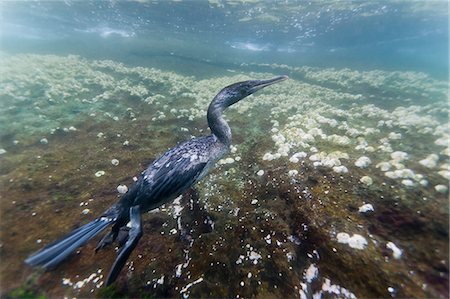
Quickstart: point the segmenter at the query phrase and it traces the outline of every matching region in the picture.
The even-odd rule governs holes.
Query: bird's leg
[[[109,232],[100,240],[95,249],[95,252],[97,252],[102,249],[113,243],[116,239],[119,233],[120,228],[116,225],[114,225],[111,230],[110,232]]]
[[[116,239],[119,248],[125,245],[129,237],[130,228],[127,226],[125,226],[120,228],[118,235]]]
[[[133,251],[142,235],[142,228],[140,206],[134,206],[130,208],[130,214],[131,228],[128,234],[128,239],[124,246],[119,250],[118,256],[115,261],[111,269],[106,281],[106,286],[107,286],[114,282],[118,276],[121,270],[125,264],[132,251]]]

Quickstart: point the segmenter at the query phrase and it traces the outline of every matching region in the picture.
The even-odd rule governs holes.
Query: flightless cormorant
[[[129,256],[137,244],[142,235],[141,213],[157,208],[180,195],[196,182],[202,178],[214,164],[228,152],[231,144],[231,131],[229,126],[222,115],[225,109],[266,86],[285,80],[288,76],[280,76],[267,80],[250,80],[236,83],[222,89],[214,98],[209,106],[207,114],[208,124],[211,130],[211,135],[196,138],[180,144],[169,150],[149,165],[130,189],[112,206],[96,219],[76,229],[61,239],[50,244],[29,256],[24,262],[32,266],[39,266],[45,269],[54,268],[79,247],[83,245],[110,225],[112,225],[112,230],[102,238],[96,247],[96,251],[114,242],[123,228],[131,221],[131,226],[125,243],[120,250],[107,278],[105,285],[109,285],[115,281]]]

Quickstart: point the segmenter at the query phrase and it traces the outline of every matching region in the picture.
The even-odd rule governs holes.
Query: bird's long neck
[[[213,100],[209,106],[208,110],[207,115],[208,124],[210,128],[212,133],[217,137],[220,142],[227,146],[231,145],[231,140],[232,136],[231,134],[231,130],[228,124],[223,117],[223,112],[226,108],[232,104],[220,92]]]

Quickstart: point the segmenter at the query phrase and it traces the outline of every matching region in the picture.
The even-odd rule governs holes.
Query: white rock
[[[314,167],[322,166],[322,162],[318,161],[315,161],[313,164]]]
[[[349,240],[349,246],[353,248],[362,250],[363,249],[367,246],[367,242],[365,238],[358,234],[354,234]]]
[[[306,271],[305,276],[307,282],[310,283],[313,279],[317,277],[318,273],[318,268],[313,264],[312,263]]]
[[[40,141],[41,144],[48,144],[48,140],[46,138],[42,138]]]
[[[264,174],[264,170],[259,170],[257,173],[258,176],[263,176]]]
[[[444,137],[446,136],[442,137],[436,140],[435,143],[437,145],[444,146],[448,147],[449,143],[448,137]]]
[[[345,233],[338,233],[337,235],[337,239],[339,243],[348,244],[349,246],[353,248],[362,250],[363,249],[367,246],[367,242],[365,238],[358,234],[355,234],[350,237],[349,234]]]
[[[96,177],[100,177],[104,175],[105,175],[105,171],[101,170],[99,172],[98,170],[95,174]]]
[[[360,213],[373,212],[374,210],[373,206],[371,205],[373,204],[365,204],[359,207],[359,211]]]
[[[392,140],[397,140],[402,138],[402,137],[401,133],[399,133],[391,132],[390,134],[389,132],[388,138]]]
[[[428,168],[435,168],[439,159],[438,155],[434,154],[430,154],[424,159],[419,161],[420,164]]]
[[[413,178],[417,175],[410,169],[405,168],[403,169],[399,169],[395,171],[398,177],[405,178]]]
[[[336,134],[334,134],[327,137],[327,140],[335,144],[340,145],[346,145],[350,144],[351,139],[346,136],[334,135]]]
[[[252,263],[256,265],[259,262],[257,261],[263,257],[258,253],[254,251],[251,251],[249,255],[248,253],[248,258],[252,261],[254,262]]]
[[[367,156],[363,156],[361,157],[356,161],[355,161],[354,165],[360,168],[364,168],[369,167],[367,166],[371,164],[371,162],[370,158],[366,157]]]
[[[448,180],[450,180],[450,171],[448,170],[442,170],[437,173]]]
[[[285,140],[286,140],[284,136],[280,134],[274,134],[276,135],[272,135],[272,140],[276,143],[280,144],[285,142]]]
[[[282,156],[288,156],[289,150],[290,152],[290,148],[289,144],[281,144],[278,149],[277,152],[278,153]]]
[[[339,243],[347,244],[349,239],[350,239],[350,235],[346,233],[345,233],[342,232],[337,234],[337,239]]]
[[[446,148],[440,152],[440,154],[448,156],[450,156],[450,148],[448,147]]]
[[[258,203],[258,200],[257,199],[253,199],[251,202],[252,205],[254,205]]]
[[[288,160],[293,163],[298,163],[299,161],[299,159],[297,157],[293,156]]]
[[[428,185],[428,181],[424,179],[423,179],[419,181],[419,184],[422,186],[427,187]]]
[[[408,187],[410,187],[414,186],[414,182],[412,180],[408,179],[404,179],[403,181],[402,179],[402,184]]]
[[[446,193],[448,189],[448,187],[444,185],[440,184],[441,185],[437,185],[434,187],[436,191],[442,193]]]
[[[348,173],[348,171],[347,167],[346,167],[342,165],[340,166],[335,166],[333,167],[333,171],[335,171],[337,173]]]
[[[0,155],[5,154],[7,151],[5,149],[1,148],[0,151]]]
[[[118,185],[117,190],[120,194],[124,194],[128,191],[128,187],[125,185]]]
[[[304,158],[308,155],[307,154],[306,152],[298,152],[294,154],[293,157],[300,158]]]
[[[235,162],[234,158],[228,157],[229,158],[221,159],[217,163],[223,165],[227,164],[231,164]],[[198,156],[196,155],[192,155],[191,157],[191,161],[192,161],[198,158]]]
[[[381,162],[376,165],[376,168],[380,168],[380,170],[385,172],[391,169],[392,165],[388,162]]]
[[[235,162],[234,158],[230,157],[229,157],[225,159],[225,163],[228,164],[234,163]]]
[[[288,173],[289,176],[294,176],[298,174],[298,171],[296,170],[289,170]]]
[[[265,153],[262,159],[265,160],[270,161],[275,159],[274,155],[271,153]]]
[[[270,234],[269,234],[264,238],[267,244],[271,244],[272,242]]]
[[[361,176],[360,182],[368,186],[371,186],[373,183],[373,181],[371,177],[367,176],[363,176],[362,178]]]
[[[386,173],[385,171],[385,176],[391,178],[391,179],[395,179],[399,177],[398,176],[394,171],[387,171]]]
[[[321,162],[323,166],[332,168],[332,167],[336,166],[340,166],[341,164],[340,160],[337,158],[332,158],[329,156],[328,156],[323,159],[322,160]]]
[[[117,159],[112,159],[111,162],[111,164],[115,166],[119,165],[119,160]]]
[[[314,161],[320,161],[321,159],[321,155],[319,154],[314,154],[310,156],[309,159],[309,160]]]
[[[405,169],[405,165],[401,163],[399,163],[395,161],[392,160],[392,166],[393,166],[397,169],[399,170],[404,169]]]
[[[366,152],[375,152],[375,148],[373,146],[369,146],[365,148]]]
[[[399,162],[403,162],[401,161],[405,160],[409,158],[409,155],[405,152],[400,151],[396,151],[392,153],[391,152],[391,157],[394,161]]]
[[[400,259],[402,255],[403,251],[396,246],[393,242],[388,242],[386,245],[387,248],[391,249],[393,253],[393,257],[396,259]]]

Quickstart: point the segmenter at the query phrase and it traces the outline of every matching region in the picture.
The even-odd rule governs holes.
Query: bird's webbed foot
[[[114,242],[117,241],[118,245],[119,248],[123,246],[126,242],[128,239],[128,237],[130,229],[126,226],[122,227],[118,230],[114,230],[114,228],[101,239],[97,245],[95,249],[95,253],[102,249],[108,246]]]
[[[106,286],[107,286],[114,282],[118,276],[121,270],[125,264],[132,251],[133,251],[142,235],[142,228],[140,206],[134,206],[130,208],[130,215],[131,227],[126,237],[126,242],[123,247],[119,250],[118,255],[111,269],[106,281]]]
[[[114,242],[118,235],[117,229],[116,231],[113,226],[113,229],[109,232],[100,240],[95,249],[95,252],[97,252],[102,249],[108,246]]]
[[[129,235],[131,228],[125,226],[120,228],[118,235],[116,239],[117,244],[118,242],[118,247],[120,248],[125,245],[129,237]]]

